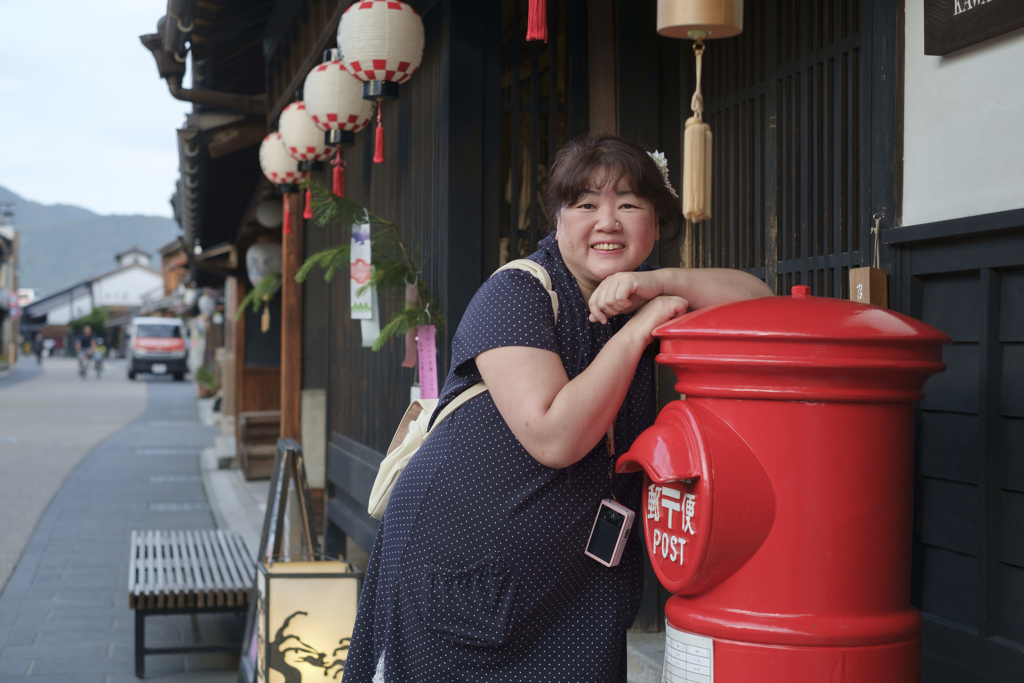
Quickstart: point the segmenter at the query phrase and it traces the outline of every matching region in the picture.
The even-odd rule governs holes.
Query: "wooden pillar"
[[[284,200],[290,202],[291,232],[282,236],[281,336],[281,370],[280,377],[281,399],[281,438],[301,439],[302,330],[302,284],[295,281],[295,276],[303,261],[303,237],[304,221],[302,217],[303,202],[301,194],[286,194]]]
[[[613,0],[591,0],[588,4],[588,41],[589,101],[590,134],[617,134],[616,67],[616,39]]]

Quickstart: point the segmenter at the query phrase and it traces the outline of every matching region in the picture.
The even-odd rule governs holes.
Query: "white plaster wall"
[[[326,477],[325,467],[326,435],[326,391],[322,389],[304,389],[301,393],[301,441],[307,474],[309,488],[324,488]]]
[[[87,293],[86,295],[75,298],[71,305],[65,304],[56,308],[51,310],[47,315],[47,323],[50,325],[67,325],[72,321],[88,314],[93,310],[93,301]]]
[[[1024,208],[1024,30],[1018,30],[943,57],[924,55],[924,0],[906,0],[906,54],[905,69],[903,225],[909,225],[1014,209]]]
[[[161,275],[140,266],[134,266],[111,274],[94,282],[93,289],[97,306],[140,306],[143,302],[143,297],[155,291],[162,293],[163,280]]]

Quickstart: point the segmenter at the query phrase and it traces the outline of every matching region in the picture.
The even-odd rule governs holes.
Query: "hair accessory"
[[[669,172],[668,163],[664,153],[662,153],[656,150],[655,152],[646,152],[654,162],[661,174],[665,185],[674,198],[679,199],[679,196],[671,185],[669,178]]]

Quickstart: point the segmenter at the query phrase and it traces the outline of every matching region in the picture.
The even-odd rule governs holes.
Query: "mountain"
[[[19,234],[19,287],[35,289],[37,297],[116,268],[115,254],[135,245],[151,253],[151,266],[159,270],[159,247],[176,238],[181,232],[173,219],[156,216],[134,215],[100,215],[80,207],[62,204],[46,205],[26,200],[0,185],[0,200],[7,209],[7,202],[13,202],[14,225]]]

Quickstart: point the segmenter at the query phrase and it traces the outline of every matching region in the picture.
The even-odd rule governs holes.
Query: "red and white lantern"
[[[422,20],[411,6],[400,0],[359,0],[349,7],[343,15],[338,30],[338,44],[346,64],[353,75],[364,83],[362,93],[364,98],[376,102],[378,106],[375,163],[383,163],[383,131],[381,125],[380,107],[384,101],[397,99],[397,85],[409,79],[421,63],[425,39]]]
[[[303,175],[298,170],[297,163],[286,148],[279,132],[274,132],[265,137],[260,147],[259,157],[261,169],[268,180],[276,186],[284,194],[296,191],[296,185],[303,179]],[[283,203],[283,232],[288,235],[291,231],[289,203],[286,197]]]
[[[350,138],[368,125],[373,114],[373,103],[362,98],[362,82],[353,76],[341,60],[332,58],[337,56],[337,50],[328,50],[325,54],[326,61],[310,71],[305,80],[303,90],[306,112],[314,124],[323,134],[324,143],[337,148],[335,159],[331,162],[334,167],[334,191],[337,196],[344,197],[344,162],[341,158],[341,147],[346,138]]]
[[[301,164],[300,171],[314,170],[313,164],[329,158],[334,149],[325,144],[322,132],[307,114],[304,101],[296,101],[288,105],[280,115],[279,130],[284,145],[291,157]],[[307,186],[303,218],[312,218],[311,191]]]

